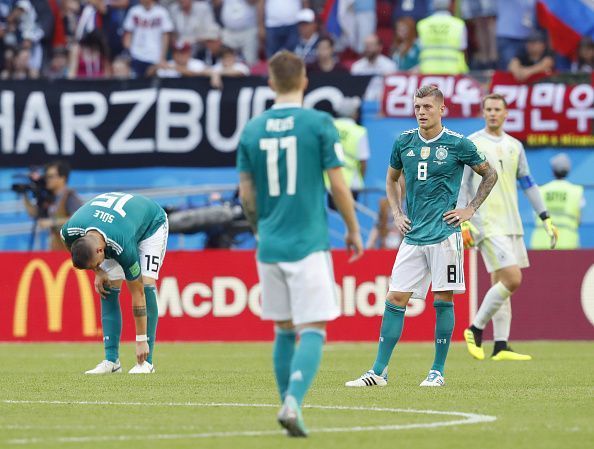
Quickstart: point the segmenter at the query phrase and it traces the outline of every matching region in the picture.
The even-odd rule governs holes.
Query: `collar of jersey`
[[[278,104],[274,104],[272,107],[272,109],[276,109],[295,108],[301,108],[302,106],[301,104],[297,103],[282,103]]]
[[[446,127],[444,126],[443,125],[442,130],[438,135],[431,139],[427,140],[425,138],[424,139],[420,133],[420,129],[417,129],[418,136],[423,142],[427,143],[431,143],[439,139],[443,135],[446,130]]]
[[[488,139],[496,143],[500,143],[505,137],[506,135],[505,131],[500,137],[496,137],[489,133],[483,129],[482,132],[483,135]]]

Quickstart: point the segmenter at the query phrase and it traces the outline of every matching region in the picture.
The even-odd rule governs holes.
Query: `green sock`
[[[435,342],[435,357],[433,365],[431,369],[439,371],[443,376],[445,363],[449,349],[451,337],[454,329],[455,319],[453,302],[439,301],[435,301],[434,306],[436,313]]]
[[[312,328],[305,328],[300,333],[300,340],[299,345],[295,352],[291,365],[291,372],[287,394],[294,397],[301,407],[305,396],[314,379],[320,365],[325,337],[325,332],[321,330]]]
[[[149,354],[147,359],[148,363],[153,364],[153,354],[156,337],[156,333],[158,318],[158,314],[157,293],[155,285],[144,285],[144,291],[146,300],[147,316],[147,333],[149,349]]]
[[[376,359],[372,369],[376,375],[382,375],[390,360],[393,351],[402,333],[405,312],[407,308],[394,305],[386,300],[385,307],[380,333],[380,339]]]
[[[101,320],[103,332],[103,338],[105,354],[105,359],[115,363],[119,359],[119,346],[122,329],[122,317],[119,300],[120,289],[116,288],[109,288],[108,293],[105,297],[101,297]]]
[[[290,330],[275,328],[275,337],[273,349],[273,362],[276,381],[280,397],[282,403],[284,400],[288,389],[290,373],[291,373],[291,363],[295,350],[296,334],[294,330]]]

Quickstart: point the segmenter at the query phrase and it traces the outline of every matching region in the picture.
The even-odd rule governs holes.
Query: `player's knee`
[[[500,280],[506,288],[512,293],[520,287],[522,280],[522,274],[520,270],[516,272],[510,273],[503,279]]]
[[[386,297],[386,301],[393,305],[397,306],[404,307],[408,304],[411,294],[412,293],[407,293],[401,292],[389,291]]]

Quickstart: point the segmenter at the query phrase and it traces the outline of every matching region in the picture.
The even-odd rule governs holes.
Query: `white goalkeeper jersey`
[[[494,236],[507,235],[523,235],[523,228],[518,208],[518,197],[517,180],[530,174],[529,168],[523,146],[520,141],[505,133],[500,138],[489,134],[484,129],[474,133],[468,137],[486,157],[490,165],[496,169],[498,176],[498,180],[491,192],[471,220],[472,224],[479,230],[480,234],[476,239],[477,241]],[[466,206],[474,196],[482,178],[467,166],[464,173],[459,201],[460,206]]]

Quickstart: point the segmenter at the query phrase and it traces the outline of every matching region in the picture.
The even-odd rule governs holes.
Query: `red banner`
[[[594,250],[576,250],[574,251],[529,251],[530,267],[524,270],[522,285],[512,296],[512,317],[511,340],[590,340],[594,339]],[[478,270],[479,289],[479,303],[490,286],[489,276],[481,259]],[[487,338],[490,338],[491,326],[489,324]]]
[[[191,252],[174,251],[168,253],[158,281],[159,308],[158,340],[163,341],[259,341],[272,339],[272,324],[259,320],[260,308],[260,287],[258,283],[254,253],[250,251],[213,251]],[[0,265],[4,268],[1,282],[2,300],[0,304],[0,341],[101,341],[100,303],[92,288],[92,273],[73,269],[66,253],[0,253]],[[375,341],[378,337],[389,278],[395,255],[393,251],[368,251],[360,261],[349,264],[345,251],[334,251],[333,256],[337,284],[342,302],[342,316],[328,326],[329,340],[340,341]],[[430,294],[427,301],[412,301],[408,308],[403,340],[414,341],[433,341],[435,319]],[[124,326],[123,339],[128,341],[135,337],[129,295],[124,287],[121,302]],[[457,296],[456,305],[457,324],[455,338],[459,339],[463,328],[468,324],[468,294]],[[466,269],[466,279],[471,279]]]
[[[446,107],[446,117],[476,117],[481,115],[481,100],[484,92],[480,83],[473,78],[465,76],[421,75],[401,73],[384,77],[384,87],[382,103],[382,111],[385,116],[392,117],[414,117],[414,93],[420,86],[431,84],[438,86],[444,95]]]
[[[577,147],[594,146],[594,139],[592,121],[594,117],[594,83],[591,75],[565,75],[556,77],[540,78],[534,85],[516,81],[509,72],[495,72],[492,81],[491,91],[502,94],[506,98],[509,114],[504,129],[515,137],[523,141],[529,146],[556,146]]]

